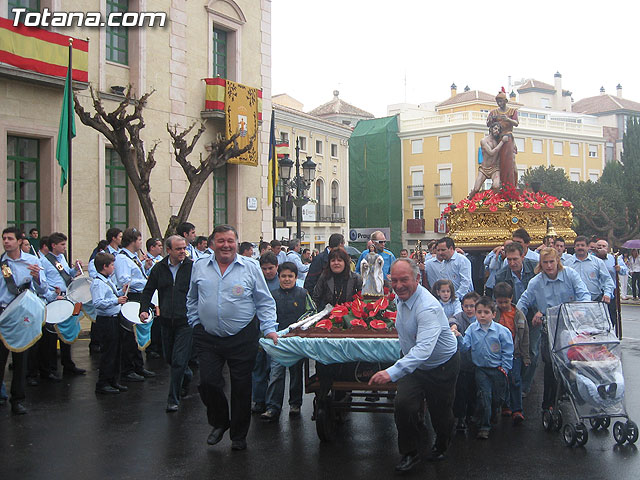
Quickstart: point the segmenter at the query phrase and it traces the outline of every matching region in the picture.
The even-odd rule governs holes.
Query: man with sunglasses
[[[385,278],[389,277],[391,265],[396,259],[393,253],[385,248],[386,244],[386,238],[384,233],[380,231],[375,231],[370,236],[370,240],[373,242],[375,253],[379,254],[384,260],[383,271]],[[370,251],[364,250],[358,260],[356,267],[356,273],[360,273],[360,266],[361,262]]]

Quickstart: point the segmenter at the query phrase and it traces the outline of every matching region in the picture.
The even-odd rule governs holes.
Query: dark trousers
[[[631,277],[631,282],[632,292],[633,298],[637,298],[640,293],[640,272],[632,272]],[[628,292],[622,292],[625,296]]]
[[[101,352],[97,387],[103,387],[108,385],[112,385],[118,382],[120,371],[120,354],[121,344],[120,340],[123,330],[119,324],[119,316],[113,316],[110,317],[98,315],[96,319],[96,332],[99,336],[101,344]],[[127,332],[131,337],[131,332]]]
[[[544,364],[544,381],[543,394],[542,409],[547,409],[554,406],[557,384],[553,371],[548,336],[546,332],[543,332],[541,339],[540,356],[542,357]]]
[[[161,338],[164,358],[171,368],[169,392],[168,397],[168,403],[179,405],[180,396],[180,392],[183,385],[189,385],[193,375],[188,365],[189,360],[192,348],[192,339],[193,329],[186,323],[186,319],[176,325],[172,320],[159,318],[158,324],[161,326]]]
[[[27,370],[26,374],[27,378],[37,378],[39,373],[40,367],[40,363],[39,348],[43,341],[41,337],[35,344],[30,347],[26,353],[27,355]]]
[[[464,419],[473,415],[475,402],[474,400],[476,388],[475,385],[475,374],[473,369],[461,369],[458,376],[456,384],[455,397],[453,408],[454,416],[459,419]]]
[[[199,388],[201,399],[207,409],[208,424],[216,428],[230,428],[230,439],[235,440],[241,440],[245,438],[248,432],[251,418],[251,376],[258,348],[258,331],[257,322],[255,319],[235,335],[227,337],[219,337],[207,333],[201,325],[196,325],[193,332],[193,340],[200,364],[200,383]],[[225,362],[229,367],[231,387],[231,413],[229,409],[229,404],[223,389],[225,384],[222,372]]]
[[[151,327],[151,335],[150,344],[146,351],[151,351],[160,354],[164,355],[163,341],[160,322],[154,321]]]
[[[452,408],[454,402],[456,381],[459,371],[460,357],[457,352],[453,357],[443,364],[431,370],[416,370],[412,373],[400,379],[397,384],[397,393],[395,401],[395,420],[398,432],[398,442],[400,454],[405,455],[418,450],[424,428],[420,413],[425,397],[427,403],[432,425],[436,434],[435,447],[441,451],[445,451],[449,445],[454,424],[454,418]]]
[[[270,372],[271,359],[263,349],[259,348],[256,356],[256,360],[252,374],[252,398],[254,403],[266,403],[266,394],[269,380]]]
[[[71,358],[71,346],[60,340],[57,334],[49,331],[43,326],[43,335],[40,341],[39,349],[40,363],[40,369],[41,375],[47,376],[46,375],[57,372],[57,354],[58,342],[60,341],[60,349],[61,363],[64,368],[73,368],[75,365]]]
[[[25,399],[25,390],[27,361],[27,352],[11,352],[13,364],[13,374],[10,391],[11,393],[11,402],[19,402]],[[10,352],[1,341],[0,343],[0,385],[4,380],[4,374],[8,356]]]
[[[135,333],[121,328],[121,369],[122,375],[127,375],[134,372],[139,374],[144,368],[144,362],[141,351],[139,349],[135,337]],[[129,292],[128,297],[129,300],[139,302],[141,294],[136,292]]]

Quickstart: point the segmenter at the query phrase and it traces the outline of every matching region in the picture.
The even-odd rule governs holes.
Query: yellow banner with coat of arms
[[[241,156],[229,159],[228,163],[256,166],[258,165],[258,138],[259,90],[226,79],[225,113],[226,121],[226,134],[228,138],[238,133],[237,143],[239,148],[246,147],[253,138],[253,144],[251,148]]]

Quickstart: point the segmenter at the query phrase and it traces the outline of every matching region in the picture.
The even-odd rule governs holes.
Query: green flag
[[[64,95],[60,120],[56,151],[56,158],[61,168],[61,191],[67,182],[71,151],[70,150],[70,140],[76,136],[74,113],[73,111],[72,86],[71,80],[72,74],[72,66],[70,61],[66,77],[64,89]]]

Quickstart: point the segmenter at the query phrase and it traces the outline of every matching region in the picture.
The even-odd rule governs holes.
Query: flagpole
[[[276,178],[277,158],[277,154],[274,140],[275,136],[275,113],[273,109],[272,110],[271,130],[270,135],[270,152],[272,156],[272,164],[271,166],[272,170],[271,174],[272,190],[272,198],[270,199],[272,204],[272,215],[273,235],[273,239],[276,239],[276,193]]]
[[[69,58],[68,63],[69,87],[70,91],[67,99],[68,103],[68,133],[67,137],[68,147],[68,166],[67,175],[68,197],[68,240],[67,244],[68,248],[68,261],[71,265],[73,261],[72,250],[72,126],[74,110],[73,111],[72,66],[72,50],[73,38],[69,38]]]

